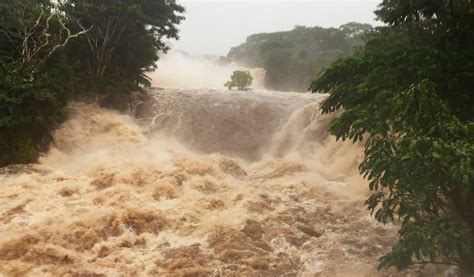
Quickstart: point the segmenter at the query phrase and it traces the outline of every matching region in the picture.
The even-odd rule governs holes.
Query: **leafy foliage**
[[[35,3],[27,0],[15,1],[10,0],[0,5],[0,9],[4,12],[9,12],[9,16],[1,20],[4,26],[1,30],[2,37],[7,40],[13,48],[18,60],[14,69],[14,71],[22,75],[25,80],[32,81],[40,70],[42,65],[53,55],[58,51],[64,48],[70,40],[85,34],[89,31],[80,26],[79,30],[73,34],[66,24],[66,18],[55,9],[52,4],[46,1]]]
[[[50,129],[56,126],[65,118],[63,108],[71,95],[70,90],[72,70],[64,61],[60,55],[56,55],[48,61],[37,75],[34,81],[26,81],[20,73],[15,71],[16,66],[8,63],[0,62],[0,134],[0,166],[15,163],[24,163],[36,160],[40,151],[45,150],[50,141]]]
[[[234,71],[232,75],[231,76],[231,80],[226,82],[224,85],[230,90],[232,90],[232,88],[237,87],[238,90],[249,90],[252,83],[253,79],[249,71]]]
[[[85,81],[92,79],[98,88],[87,88],[94,90],[115,89],[117,81],[124,86],[150,85],[146,72],[155,69],[155,63],[158,59],[158,52],[169,50],[162,39],[178,38],[178,30],[176,26],[185,18],[181,15],[185,9],[173,1],[163,0],[69,0],[61,7],[70,19],[81,23],[84,28],[91,29],[86,35],[73,43],[70,48],[70,58],[77,70]]]
[[[227,56],[227,60],[237,62],[245,66],[266,68],[265,85],[268,89],[287,91],[307,91],[307,85],[311,80],[315,73],[339,57],[351,53],[354,48],[363,44],[362,37],[364,32],[371,29],[370,25],[351,22],[338,28],[329,28],[296,26],[293,30],[284,32],[255,34],[248,37],[245,43],[231,49]]]
[[[5,0],[0,3],[0,167],[14,163],[28,163],[36,160],[40,152],[47,148],[51,140],[50,132],[65,118],[64,107],[71,98],[81,93],[126,92],[137,89],[139,84],[146,84],[145,72],[153,68],[158,57],[158,51],[167,49],[162,40],[166,38],[178,38],[176,25],[184,18],[179,14],[185,10],[173,1],[165,0],[139,0],[127,1],[108,0],[104,1],[94,0],[77,1],[71,0],[66,2],[45,0]]]
[[[341,114],[331,122],[331,132],[339,139],[365,140],[365,157],[360,167],[361,173],[370,180],[370,189],[374,192],[365,203],[379,221],[388,222],[397,218],[401,220],[400,238],[391,251],[381,259],[380,267],[396,266],[399,270],[416,263],[428,263],[432,262],[454,264],[470,275],[474,273],[474,101],[472,91],[474,84],[474,12],[469,1],[432,1],[384,0],[375,14],[390,26],[378,28],[369,34],[366,46],[360,51],[349,57],[339,59],[319,74],[311,85],[311,90],[331,93],[320,109],[325,113],[342,110]]]
[[[63,107],[71,94],[71,83],[72,69],[67,63],[64,49],[66,36],[59,37],[59,32],[53,34],[52,30],[64,30],[60,21],[64,19],[61,15],[53,13],[52,6],[48,1],[16,0],[2,2],[0,6],[0,37],[0,134],[0,167],[14,162],[19,163],[31,162],[37,158],[40,151],[46,148],[50,140],[49,130],[58,124],[64,117]]]

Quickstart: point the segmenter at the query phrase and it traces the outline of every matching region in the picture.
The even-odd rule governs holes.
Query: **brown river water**
[[[110,110],[93,103],[71,103],[68,108],[70,118],[54,132],[54,146],[35,164],[5,168],[0,174],[0,276],[400,276],[417,276],[417,272],[376,271],[377,259],[389,251],[396,239],[397,227],[391,224],[383,225],[372,219],[362,204],[368,195],[367,184],[358,174],[358,165],[363,156],[362,147],[348,142],[337,142],[327,131],[331,115],[321,115],[317,108],[325,95],[258,91],[234,92],[214,90],[166,89],[150,91],[152,98],[132,107],[125,114]]]

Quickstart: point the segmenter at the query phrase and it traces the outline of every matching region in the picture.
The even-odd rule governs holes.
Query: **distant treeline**
[[[358,47],[363,45],[363,36],[366,31],[372,29],[371,25],[352,22],[336,28],[329,28],[296,26],[293,30],[281,32],[254,34],[248,37],[245,43],[231,49],[226,58],[221,59],[225,62],[235,62],[248,67],[260,67],[266,69],[265,85],[268,89],[284,91],[307,91],[312,80],[316,73],[339,57],[350,54]]]

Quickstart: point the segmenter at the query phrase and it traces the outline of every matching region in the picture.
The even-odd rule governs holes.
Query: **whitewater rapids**
[[[167,90],[149,91],[154,98],[132,106],[126,114],[103,108],[93,103],[73,103],[68,106],[69,118],[54,134],[54,146],[42,156],[38,164],[3,168],[0,175],[0,275],[9,276],[311,276],[380,276],[394,273],[376,271],[377,259],[388,252],[396,237],[396,226],[377,224],[368,214],[362,203],[368,195],[366,182],[358,174],[357,167],[363,156],[360,146],[349,143],[336,142],[327,132],[330,115],[321,115],[318,110],[322,95],[268,92],[233,92],[210,90]]]

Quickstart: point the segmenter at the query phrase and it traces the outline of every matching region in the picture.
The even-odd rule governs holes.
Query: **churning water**
[[[327,132],[330,115],[321,115],[318,110],[322,95],[268,92],[232,92],[213,90],[187,90],[167,89],[151,91],[153,98],[131,106],[129,113],[124,114],[102,108],[95,104],[73,103],[69,106],[70,117],[54,134],[54,145],[40,160],[38,164],[3,169],[0,178],[0,272],[7,276],[27,275],[32,276],[142,276],[146,275],[175,276],[375,276],[389,274],[376,272],[377,259],[388,251],[396,236],[396,228],[391,225],[380,225],[371,218],[363,206],[367,184],[358,174],[357,167],[362,158],[361,146],[335,141]]]

